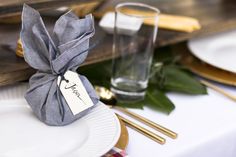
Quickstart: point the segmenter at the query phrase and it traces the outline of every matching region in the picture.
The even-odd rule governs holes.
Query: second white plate
[[[192,53],[193,54],[198,58],[203,61],[211,65],[221,69],[224,70],[234,73],[236,73],[236,29],[232,31],[217,34],[202,38],[191,39],[188,43],[188,46]]]

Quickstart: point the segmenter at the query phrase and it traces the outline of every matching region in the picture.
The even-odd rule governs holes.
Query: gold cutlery
[[[130,116],[142,123],[146,124],[147,126],[151,127],[156,130],[174,139],[178,138],[177,137],[177,133],[174,132],[160,125],[153,122],[154,121],[148,120],[148,119],[130,111],[124,108],[116,106],[112,105],[114,106],[109,106],[112,108],[124,113],[125,114]],[[115,101],[115,97],[113,93],[108,89],[104,87],[96,86],[95,85],[95,89],[97,93],[100,97],[100,100],[109,104],[114,104]],[[132,123],[134,123],[128,120],[129,123],[126,122],[129,126],[131,122]],[[132,125],[134,129],[135,127],[136,129],[136,125]],[[144,130],[142,129],[138,131],[140,132]],[[150,137],[149,135],[148,137]]]
[[[229,98],[234,101],[236,101],[236,96],[232,95],[233,94],[228,93],[221,88],[216,86],[216,85],[213,84],[205,80],[200,80],[201,83],[206,86],[216,91]]]
[[[151,127],[156,130],[162,133],[171,138],[176,139],[177,137],[177,133],[174,132],[154,122],[146,118],[139,115],[124,108],[123,108],[116,106],[111,107],[126,114],[132,117],[140,122],[142,122],[148,126]]]
[[[118,114],[116,114],[118,118],[124,122],[126,124],[142,134],[151,139],[162,145],[165,144],[165,139],[162,137],[154,133],[139,125],[129,120]]]

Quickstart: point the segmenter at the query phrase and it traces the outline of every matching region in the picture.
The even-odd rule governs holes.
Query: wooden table
[[[165,0],[163,1],[149,0],[144,2],[157,7],[161,10],[161,12],[170,14],[190,16],[199,19],[202,26],[201,30],[190,33],[171,31],[161,29],[159,30],[156,45],[156,47],[166,46],[187,40],[194,37],[203,36],[219,32],[235,29],[236,27],[236,1],[232,0]],[[112,58],[112,35],[107,34],[96,25],[96,32],[95,36],[91,41],[100,40],[102,41],[99,46],[92,50],[84,65],[90,64],[107,60]],[[14,49],[17,40],[19,36],[20,24],[10,25],[6,25],[0,24],[0,41],[1,45],[7,45],[12,48],[11,50],[12,52],[11,54],[14,59]],[[118,3],[124,0],[108,0],[104,5],[99,8],[100,11],[116,5]],[[0,72],[0,76],[6,76],[6,70],[1,69],[7,69],[8,65],[1,64]],[[23,77],[17,77],[20,78],[9,82],[13,82],[28,79],[29,74],[22,73]],[[50,19],[46,20],[50,28],[52,28],[52,23],[56,19]],[[5,53],[0,52],[0,57],[2,61],[7,60],[6,56],[2,55]],[[16,70],[14,68],[8,71],[10,79],[14,73],[11,72]],[[17,67],[18,66],[18,62],[13,62],[14,66]],[[23,66],[27,69],[30,68],[27,66]],[[0,84],[2,84],[2,80],[0,78]],[[0,51],[5,51],[7,50],[1,49]],[[1,11],[1,4],[0,9]],[[4,78],[7,79],[7,77]]]

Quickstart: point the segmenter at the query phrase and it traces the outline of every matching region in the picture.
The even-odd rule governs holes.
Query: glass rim
[[[158,16],[160,14],[160,10],[158,8],[151,6],[147,4],[142,3],[130,2],[123,2],[125,3],[120,3],[116,5],[115,10],[115,11],[125,15],[136,17],[143,18],[152,18]],[[121,12],[121,11],[118,9],[123,7],[125,6],[136,6],[145,8],[155,12],[157,14],[155,15],[137,15],[126,13]]]

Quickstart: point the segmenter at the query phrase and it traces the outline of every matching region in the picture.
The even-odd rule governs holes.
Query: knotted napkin
[[[49,125],[61,126],[69,124],[86,114],[92,107],[85,110],[75,115],[73,115],[69,107],[61,93],[57,83],[58,76],[63,76],[65,72],[69,70],[74,71],[83,63],[87,56],[89,48],[89,39],[95,34],[93,16],[88,14],[84,19],[80,19],[71,12],[69,12],[61,16],[56,22],[51,37],[49,34],[39,13],[35,10],[27,5],[24,5],[22,15],[22,28],[20,36],[23,47],[25,60],[31,67],[39,71],[30,78],[29,85],[30,86],[25,95],[26,100],[37,117],[43,122]],[[98,102],[98,98],[92,86],[85,76],[79,75],[80,78],[87,92],[95,106]]]

